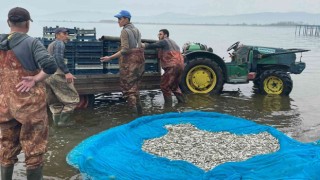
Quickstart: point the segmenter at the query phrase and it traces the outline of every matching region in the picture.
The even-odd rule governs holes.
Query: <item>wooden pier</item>
[[[295,35],[304,36],[311,36],[320,37],[320,25],[296,25]]]

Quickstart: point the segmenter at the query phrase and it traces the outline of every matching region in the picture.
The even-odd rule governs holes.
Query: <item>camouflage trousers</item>
[[[12,120],[0,124],[0,151],[1,165],[5,167],[15,164],[18,160],[17,156],[20,154],[21,150],[23,150],[25,157],[25,161],[27,169],[33,169],[43,165],[44,159],[44,155],[47,150],[48,128],[49,127],[48,123],[48,119],[45,119],[45,121],[40,121],[33,123],[30,122],[22,124],[13,118]]]
[[[172,67],[168,67],[164,68],[164,73],[161,78],[160,87],[163,94],[163,96],[171,96],[172,92],[175,95],[182,95],[181,88],[180,90],[179,85],[184,67],[185,66],[177,64],[179,65],[177,65]]]
[[[80,100],[79,95],[76,90],[73,83],[69,83],[66,81],[65,74],[59,69],[58,68],[57,72],[46,79],[47,91],[47,102],[52,113],[53,114],[69,113],[73,111],[76,107]]]
[[[33,169],[42,165],[44,160],[44,155],[47,150],[48,128],[48,122],[46,101],[45,86],[44,82],[37,82],[35,86],[28,92],[18,92],[16,89],[16,85],[21,81],[21,77],[28,76],[33,76],[40,72],[38,71],[29,71],[25,70],[17,59],[12,51],[0,51],[0,75],[1,79],[0,84],[0,162],[2,166],[10,166],[16,163],[18,159],[17,157],[22,150],[25,155],[25,162],[28,169]]]
[[[139,85],[141,81],[141,79],[144,73],[145,64],[144,53],[142,49],[131,49],[127,55],[121,57],[119,62],[120,68],[120,85],[123,95],[123,96],[127,101],[129,107],[133,107],[136,106],[138,101],[140,101],[139,92]]]

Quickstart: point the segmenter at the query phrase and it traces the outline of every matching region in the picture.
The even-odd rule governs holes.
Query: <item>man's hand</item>
[[[73,80],[77,78],[70,73],[66,73],[68,74],[65,74],[66,81],[69,83],[73,83],[75,81]]]
[[[22,81],[16,85],[17,91],[20,92],[29,92],[30,89],[35,86],[36,81],[34,76],[28,76],[26,77],[22,77]]]
[[[102,62],[106,62],[111,60],[110,56],[103,56],[105,57],[101,57],[100,60]]]

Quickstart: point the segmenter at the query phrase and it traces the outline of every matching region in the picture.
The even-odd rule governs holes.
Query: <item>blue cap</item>
[[[131,15],[129,11],[125,10],[121,10],[119,13],[114,16],[114,17],[119,18],[126,17],[127,18],[131,18]]]

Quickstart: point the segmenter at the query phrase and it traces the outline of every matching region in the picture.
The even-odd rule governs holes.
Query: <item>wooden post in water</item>
[[[295,35],[311,36],[320,37],[320,25],[296,25]],[[301,30],[302,28],[302,32]]]

